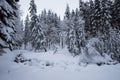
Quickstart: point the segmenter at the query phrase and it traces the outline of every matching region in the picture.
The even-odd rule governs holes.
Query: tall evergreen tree
[[[25,25],[24,38],[24,45],[26,50],[26,48],[30,38],[30,34],[29,36],[30,32],[30,26],[29,22],[30,24],[29,17],[27,14],[25,21]]]
[[[84,16],[84,2],[81,0],[79,0],[79,9],[80,15]]]
[[[85,21],[83,20],[83,16],[79,16],[79,13],[77,8],[76,10],[75,21],[74,19],[75,23],[74,22],[75,26],[74,24],[75,28],[76,38],[75,45],[77,49],[76,53],[77,52],[76,56],[77,54],[78,56],[81,52],[81,48],[84,47],[85,47],[85,27],[84,29],[85,25],[84,26]]]
[[[115,60],[119,61],[120,63],[120,32],[119,32],[115,29],[110,29],[109,35],[110,34],[109,38],[108,47],[107,49],[109,50],[109,55],[111,55],[111,57]]]
[[[36,5],[34,1],[35,0],[31,0],[30,3],[30,8],[29,8],[31,20],[30,23],[30,41],[32,45],[33,49],[37,50],[42,49],[43,49],[43,45],[44,41],[42,41],[46,39],[44,39],[44,35],[42,31],[41,24],[39,20],[37,14],[36,16],[37,10]],[[45,51],[46,51],[46,50],[45,49]]]
[[[93,18],[94,14],[93,16],[94,10],[94,4],[93,0],[90,0],[89,2],[89,6],[86,11],[88,12],[87,19],[88,23],[86,27],[85,25],[86,38],[90,38],[91,37],[91,33],[93,25],[92,22],[93,22]]]
[[[70,32],[70,28],[71,24],[70,19],[71,15],[69,5],[67,3],[66,11],[65,12],[64,21],[66,29],[67,34],[66,39],[66,44],[68,45],[68,49],[70,46],[70,38],[69,40]]]
[[[68,19],[70,18],[70,9],[68,3],[66,9],[65,14],[65,18]]]
[[[111,4],[109,0],[101,0],[101,7],[100,14],[101,12],[100,16],[100,20],[99,18],[100,21],[99,24],[100,24],[98,28],[99,33],[98,36],[99,34],[102,38],[104,43],[104,51],[105,53],[109,53],[109,44],[110,32],[109,34],[110,30],[111,26],[112,28],[111,23],[111,17],[112,19],[111,14],[111,9],[110,11]]]
[[[13,44],[14,46],[16,42],[15,42],[14,38],[16,31],[15,29],[16,27],[15,19],[18,18],[18,11],[17,13],[18,8],[17,1],[19,0],[0,0],[0,48],[8,48],[12,50],[13,48]]]
[[[16,28],[16,33],[14,37],[16,44],[14,47],[14,49],[20,49],[22,45],[23,41],[23,34],[24,36],[23,27],[23,19],[22,21],[20,17],[21,15],[20,6],[18,4],[17,16],[18,16],[15,20],[16,25],[15,30]]]
[[[115,29],[120,30],[120,0],[115,0],[114,2],[112,14],[113,20],[112,19],[113,28],[117,28]]]
[[[73,56],[79,55],[81,52],[81,47],[85,47],[85,40],[84,27],[84,23],[83,19],[82,21],[83,17],[79,15],[78,7],[75,12],[73,9],[71,14],[70,21],[70,30],[69,35],[70,45],[68,47],[69,51],[73,54]]]
[[[111,26],[111,22],[110,24],[111,20],[111,17],[112,19],[111,14],[110,8],[111,6],[111,2],[110,4],[109,0],[101,0],[101,14],[100,15],[101,19],[101,23],[100,21],[101,25],[99,27],[100,32],[103,34],[108,34],[109,30]]]
[[[68,40],[67,41],[69,40],[69,44],[67,45],[68,47],[69,52],[70,52],[74,55],[76,53],[75,48],[76,50],[75,45],[76,36],[75,31],[74,21],[75,19],[75,12],[76,11],[72,10],[71,15],[69,21],[70,21],[69,26],[69,35],[66,36],[68,36]]]
[[[42,23],[42,29],[45,35],[46,39],[46,47],[49,49],[53,49],[53,47],[56,47],[54,46],[60,44],[60,34],[59,36],[60,30],[61,20],[59,18],[56,13],[54,13],[50,10],[47,11],[45,10],[44,9],[40,15],[39,19]]]
[[[100,26],[100,21],[101,15],[100,17],[101,12],[99,11],[101,11],[100,0],[95,0],[95,3],[93,15],[93,23],[92,21],[93,26],[91,28],[91,34],[93,37],[97,36],[99,30],[98,29]]]

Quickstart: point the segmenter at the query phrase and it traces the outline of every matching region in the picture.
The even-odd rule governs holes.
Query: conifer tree
[[[76,54],[74,55],[79,55],[81,52],[81,48],[84,47],[85,47],[85,28],[83,27],[85,27],[84,23],[85,23],[83,19],[83,16],[79,16],[78,9],[76,9],[75,21],[74,19],[75,23],[74,22],[75,26],[74,24],[75,28],[76,38],[75,44],[77,51],[76,49]]]
[[[21,15],[20,6],[18,4],[17,16],[19,17],[15,18],[15,24],[16,22],[15,26],[16,24],[15,30],[16,28],[16,33],[14,37],[16,44],[14,47],[14,49],[20,49],[23,43],[23,38],[24,34],[23,27],[23,19],[22,21],[20,17]]]
[[[26,50],[26,48],[30,38],[30,34],[29,36],[30,32],[30,27],[29,22],[30,24],[29,17],[27,14],[25,21],[25,25],[24,38],[24,45]]]
[[[69,40],[70,32],[70,28],[71,24],[70,19],[71,15],[69,5],[67,3],[67,5],[64,18],[65,25],[67,34],[66,39],[66,43],[68,46],[69,49],[70,47],[70,38]]]
[[[17,12],[18,8],[17,1],[19,0],[0,0],[0,47],[1,49],[5,48],[9,48],[11,51],[13,49],[13,45],[15,45],[15,43],[16,43],[14,38],[16,31],[15,29],[16,27],[15,19],[18,18],[18,10]]]
[[[70,9],[68,3],[66,9],[65,14],[65,18],[68,19],[70,18]]]
[[[95,0],[95,3],[93,15],[93,23],[92,21],[93,26],[91,28],[91,34],[93,37],[97,36],[99,30],[98,29],[100,26],[100,18],[101,18],[100,14],[101,8],[100,4],[100,0]]]
[[[91,33],[93,25],[92,22],[93,22],[93,18],[94,14],[93,15],[94,11],[94,2],[91,0],[89,2],[89,4],[90,4],[88,9],[87,10],[89,14],[88,13],[87,18],[88,22],[87,27],[85,25],[86,38],[90,38],[91,37]]]
[[[34,1],[35,0],[31,0],[30,3],[30,9],[29,7],[30,15],[30,20],[31,18],[30,23],[30,41],[33,49],[36,50],[44,49],[46,51],[43,47],[44,43],[43,45],[44,41],[42,41],[46,39],[44,39],[44,35],[42,31],[42,27],[37,15],[36,16],[37,10],[36,5]]]
[[[113,28],[117,28],[115,29],[120,30],[120,0],[115,0],[113,5],[112,16],[112,20]]]

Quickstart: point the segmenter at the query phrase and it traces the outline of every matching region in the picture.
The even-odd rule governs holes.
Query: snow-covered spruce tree
[[[81,0],[79,2],[79,8],[80,16],[82,16],[85,22],[85,27],[84,27],[86,35],[86,38],[90,38],[91,36],[91,30],[93,18],[91,17],[93,17],[93,13],[94,5],[93,1],[91,0],[88,2],[84,2]]]
[[[111,14],[111,10],[110,9],[111,5],[109,0],[101,0],[101,8],[100,13],[101,11],[100,18],[100,23],[98,24],[100,24],[98,28],[99,34],[97,35],[100,35],[100,38],[101,36],[104,43],[104,51],[102,52],[106,53],[109,53],[109,42],[108,44],[110,36],[109,31],[110,33],[110,28],[112,27],[111,24],[111,17],[112,19]]]
[[[90,31],[94,34],[90,34],[93,35],[98,36],[100,34],[105,34],[106,35],[109,31],[110,26],[111,28],[111,22],[110,24],[111,20],[112,17],[111,16],[111,11],[110,10],[111,4],[109,0],[95,0],[95,3],[93,15],[93,19],[92,23],[93,27],[91,27],[92,30]]]
[[[70,27],[69,25],[70,29],[69,36],[70,43],[69,41],[70,44],[68,48],[70,52],[71,52],[73,56],[79,55],[81,52],[81,47],[85,47],[85,41],[84,26],[84,21],[82,19],[84,18],[80,16],[79,13],[78,9],[77,8],[75,12],[73,9],[70,17]]]
[[[111,26],[111,22],[110,24],[111,20],[111,17],[112,19],[111,14],[111,9],[110,11],[111,7],[110,9],[111,5],[111,4],[109,0],[101,0],[101,12],[100,16],[101,20],[100,21],[100,25],[98,29],[99,29],[100,33],[105,34],[103,35],[107,35]]]
[[[70,27],[72,23],[71,23],[70,19],[71,15],[69,5],[67,3],[67,5],[64,18],[64,22],[66,29],[67,34],[66,39],[66,43],[68,47],[69,49],[70,47],[70,38],[69,40],[70,32]]]
[[[19,19],[15,19],[17,20],[15,21],[17,25],[16,26],[16,33],[14,37],[16,44],[15,46],[14,44],[14,49],[20,49],[22,47],[23,41],[24,32],[23,29],[23,21],[18,18]],[[18,22],[19,22],[19,23],[18,24]]]
[[[84,2],[81,0],[79,0],[79,9],[80,15],[84,16],[84,10],[85,12],[84,7]]]
[[[34,51],[39,50],[44,50],[46,52],[47,51],[45,47],[45,41],[46,43],[45,39],[46,41],[44,34],[42,30],[40,21],[39,20],[36,24],[36,29],[32,36],[34,39],[32,39],[32,47],[36,50]]]
[[[70,52],[74,55],[75,52],[76,54],[75,48],[76,50],[75,46],[76,48],[75,44],[76,38],[75,29],[74,22],[75,16],[75,12],[76,11],[72,10],[72,13],[71,13],[69,21],[70,21],[69,26],[69,35],[67,35],[67,36],[69,40],[68,48],[69,52]]]
[[[109,40],[108,47],[111,57],[115,60],[119,61],[120,63],[120,32],[119,32],[115,29],[110,29],[109,35],[110,34]]]
[[[39,17],[39,19],[42,23],[42,29],[45,34],[46,40],[46,47],[49,49],[54,49],[55,46],[59,44],[60,44],[60,33],[59,35],[60,31],[60,25],[61,21],[60,20],[56,13],[54,13],[50,10],[46,11],[47,10],[43,10]]]
[[[23,19],[22,21],[20,17],[21,15],[20,8],[19,4],[18,7],[17,14],[15,14],[19,17],[15,18],[15,22],[16,28],[15,26],[16,32],[16,33],[14,37],[16,44],[14,47],[14,49],[20,49],[22,45],[23,41],[23,34],[24,36],[23,27]]]
[[[119,32],[120,28],[120,0],[115,0],[114,3],[113,7],[112,20],[113,28],[116,28]]]
[[[55,34],[55,42],[53,43],[58,44],[60,44],[60,34],[59,36],[60,30],[60,25],[61,21],[59,17],[58,17],[56,13],[54,13],[53,20],[55,28],[53,28],[53,30]]]
[[[60,26],[60,21],[56,13],[53,13],[50,9],[48,12],[48,16],[47,14],[45,24],[47,24],[46,28],[45,37],[46,35],[47,45],[50,50],[51,49],[57,44],[59,44],[59,26],[60,28],[59,24]]]
[[[112,24],[111,22],[112,27],[110,27],[109,33],[108,44],[107,48],[108,48],[110,54],[113,59],[119,61],[120,63],[120,46],[119,48],[120,44],[120,24],[119,23],[120,19],[119,15],[120,17],[119,13],[120,15],[120,0],[115,0],[112,6],[111,5],[112,9],[112,12],[111,10],[112,14],[112,22],[111,20]]]
[[[38,19],[37,14],[36,16],[37,11],[35,2],[33,1],[35,0],[31,0],[30,3],[30,9],[29,7],[30,15],[30,20],[31,18],[30,23],[30,41],[33,49],[36,50],[44,49],[46,51],[44,47],[43,48],[45,37],[44,39],[44,34],[43,34],[40,22]]]
[[[30,34],[29,36],[30,32],[30,26],[29,22],[30,24],[29,17],[27,14],[24,24],[25,23],[24,38],[24,45],[25,49],[26,49],[28,42],[29,44]]]
[[[15,29],[16,27],[15,19],[18,18],[17,12],[18,8],[17,1],[20,1],[18,0],[0,0],[0,49],[7,48],[9,48],[11,51],[13,48],[13,44],[14,46],[16,42],[15,42],[14,38],[16,31]]]
[[[91,36],[95,37],[95,35],[96,37],[98,33],[98,29],[100,26],[100,17],[101,19],[100,13],[101,9],[100,4],[100,0],[95,0],[94,10],[93,14],[93,18],[91,30],[91,32],[90,30],[91,34],[90,32]]]
[[[65,17],[66,19],[70,19],[70,8],[68,4],[67,5],[65,13]]]
[[[83,6],[84,11],[83,18],[85,21],[85,32],[89,34],[89,30],[91,29],[90,24],[90,19],[93,19],[91,18],[90,17],[90,10],[92,10],[92,7],[91,9],[88,2],[87,2],[85,3],[84,4],[84,8]]]
[[[87,12],[86,19],[85,19],[85,22],[87,22],[85,23],[86,24],[85,26],[85,33],[86,33],[86,37],[87,39],[91,38],[92,36],[91,36],[91,30],[92,30],[91,28],[93,27],[92,22],[93,22],[93,17],[94,16],[93,13],[94,13],[94,4],[92,0],[89,1],[89,5],[88,4],[86,10],[85,11]],[[86,23],[87,23],[87,24]]]
[[[47,20],[47,13],[46,9],[44,9],[39,16],[39,19],[43,25],[46,25],[47,23],[46,24]]]
[[[79,55],[81,52],[81,48],[84,47],[85,47],[85,33],[84,29],[85,31],[84,26],[84,22],[83,17],[79,15],[79,12],[77,8],[76,11],[74,22],[75,32],[76,36],[75,34],[76,38],[75,44],[76,48],[76,54],[74,55]]]

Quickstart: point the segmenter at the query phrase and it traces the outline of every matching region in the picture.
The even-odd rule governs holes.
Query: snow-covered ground
[[[6,54],[2,54],[4,55],[0,56],[0,80],[120,80],[120,64],[112,65],[106,65],[98,66],[94,64],[86,65],[88,66],[82,65],[80,67],[79,62],[79,56],[73,57],[70,55],[66,48],[64,49],[59,49],[57,53],[55,54],[54,55],[54,51],[44,52],[41,53],[37,52],[32,52],[21,50],[17,51],[9,52]],[[22,54],[22,57],[25,59],[31,60],[23,63],[15,63],[14,61],[15,57],[19,54]]]

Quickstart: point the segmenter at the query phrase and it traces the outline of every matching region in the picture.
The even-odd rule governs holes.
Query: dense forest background
[[[4,48],[9,48],[10,50],[23,49],[23,48],[27,50],[38,52],[44,51],[46,52],[50,50],[55,50],[59,47],[63,48],[67,46],[67,48],[69,51],[71,55],[76,56],[83,53],[83,51],[86,56],[91,56],[93,55],[89,55],[90,49],[89,45],[91,40],[91,46],[95,48],[99,53],[99,55],[103,56],[108,55],[114,60],[116,60],[120,62],[120,0],[113,0],[115,1],[109,0],[89,0],[88,2],[84,2],[81,0],[79,0],[79,8],[73,9],[75,10],[70,10],[70,8],[69,4],[66,5],[66,9],[64,18],[62,21],[61,19],[58,15],[50,10],[46,11],[46,9],[44,9],[38,16],[37,13],[37,7],[34,1],[35,0],[31,0],[30,3],[29,11],[29,15],[27,15],[25,21],[21,20],[21,16],[20,7],[17,2],[20,0],[0,0],[0,54],[1,54],[5,52]]]

